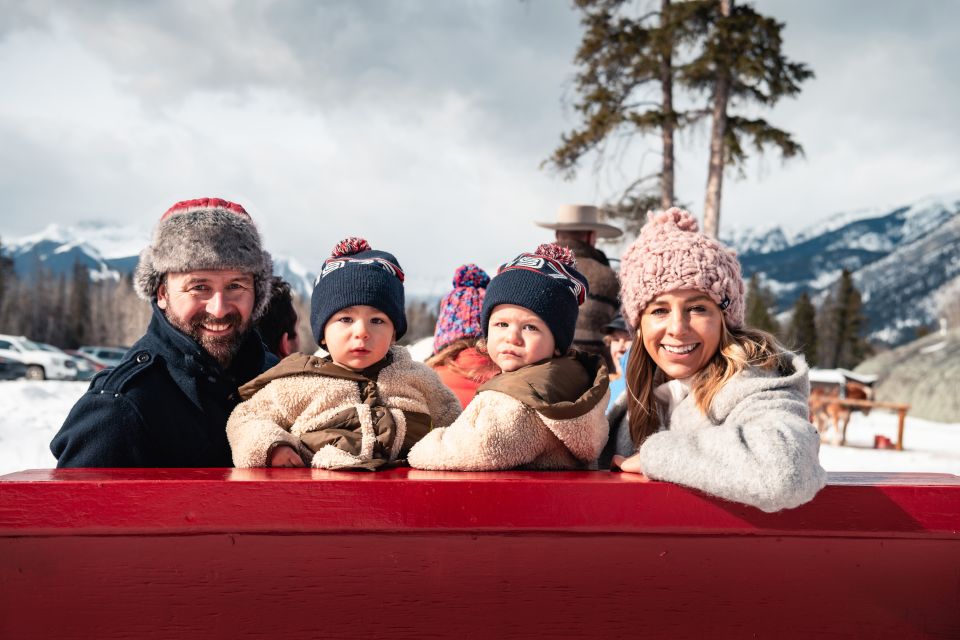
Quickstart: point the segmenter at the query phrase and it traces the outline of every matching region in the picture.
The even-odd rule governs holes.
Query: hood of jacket
[[[515,371],[497,375],[479,388],[478,393],[489,390],[501,392],[530,407],[551,421],[561,421],[575,419],[587,414],[602,401],[608,390],[609,380],[606,366],[600,356],[572,350],[565,356],[553,358],[526,366]]]
[[[198,407],[204,408],[204,394],[197,385],[201,381],[222,387],[221,392],[231,396],[240,384],[251,379],[265,371],[267,367],[276,362],[276,358],[265,349],[258,333],[249,331],[242,342],[229,368],[225,370],[196,340],[174,327],[154,301],[152,317],[146,333],[128,352],[128,358],[142,351],[147,351],[163,361],[171,377]]]
[[[361,371],[356,371],[339,365],[333,362],[330,356],[322,357],[300,353],[292,354],[273,367],[242,386],[239,390],[240,396],[243,400],[247,400],[272,381],[277,379],[300,375],[316,375],[351,380],[358,382],[376,382],[379,372],[394,362],[401,355],[396,347],[392,347],[385,358]]]
[[[713,423],[724,422],[730,414],[745,398],[754,394],[782,389],[794,389],[805,397],[809,397],[809,368],[802,356],[789,353],[783,354],[785,362],[783,368],[767,369],[751,366],[740,372],[718,391],[710,407],[709,417]]]

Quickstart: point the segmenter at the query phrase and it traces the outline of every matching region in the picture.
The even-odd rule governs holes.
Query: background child
[[[618,312],[613,319],[604,329],[603,343],[607,346],[610,357],[615,364],[615,370],[610,371],[610,400],[607,407],[608,412],[612,409],[616,400],[626,388],[626,383],[624,375],[628,356],[634,339],[630,334],[622,314]]]
[[[477,350],[476,345],[482,337],[481,313],[485,291],[490,279],[487,273],[476,264],[466,264],[457,268],[453,281],[454,289],[445,296],[441,302],[439,315],[436,325],[434,343],[434,354],[425,362],[435,370],[444,384],[453,390],[464,408],[473,398],[479,386],[500,372],[488,355]]]
[[[486,470],[521,468],[544,469],[573,469],[593,466],[606,441],[608,428],[604,414],[608,392],[608,373],[601,357],[570,351],[579,307],[587,293],[587,282],[576,269],[571,252],[556,245],[541,245],[534,254],[524,253],[502,266],[488,286],[481,313],[488,354],[502,372],[483,385],[460,417],[449,427],[432,431],[410,451],[409,464],[421,469]]]
[[[311,325],[317,342],[331,354],[326,358],[295,353],[239,390],[246,401],[236,407],[227,424],[227,433],[236,467],[299,466],[375,469],[402,459],[413,445],[435,425],[448,426],[461,411],[456,398],[428,366],[412,361],[405,348],[394,345],[406,330],[402,270],[393,254],[372,250],[364,239],[350,238],[338,244],[325,264],[312,293]]]
[[[808,420],[809,371],[802,357],[786,352],[771,335],[743,326],[744,284],[735,254],[715,240],[698,232],[697,222],[689,212],[674,208],[653,216],[621,261],[622,309],[637,336],[626,371],[627,390],[616,403],[622,410],[611,412],[612,440],[618,454],[612,461],[624,471],[640,473],[654,479],[687,485],[718,496],[771,511],[797,506],[811,499],[825,483],[825,472],[818,463],[819,436]]]

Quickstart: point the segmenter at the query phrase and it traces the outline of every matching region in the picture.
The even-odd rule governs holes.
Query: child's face
[[[324,346],[335,363],[354,370],[362,370],[383,359],[394,341],[394,325],[386,314],[372,306],[360,305],[345,308],[335,313],[326,324],[324,330]]]
[[[495,307],[490,315],[487,342],[487,350],[491,359],[504,372],[510,372],[554,356],[556,350],[554,337],[544,321],[539,316],[528,309],[515,305],[503,304]]]
[[[700,371],[713,357],[718,350],[722,329],[722,312],[709,296],[699,290],[677,290],[660,295],[646,306],[640,320],[640,332],[644,348],[661,370],[671,378],[679,379],[686,378]]]

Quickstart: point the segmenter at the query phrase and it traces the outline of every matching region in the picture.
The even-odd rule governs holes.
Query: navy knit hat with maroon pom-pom
[[[324,329],[331,316],[344,308],[361,305],[371,306],[385,313],[393,323],[397,340],[405,334],[407,327],[405,313],[404,274],[397,260],[392,254],[382,251],[373,250],[365,239],[350,237],[337,244],[330,257],[324,263],[323,268],[315,283],[311,303],[311,325],[316,342],[322,345]]]
[[[488,274],[480,267],[472,263],[458,266],[453,279],[454,289],[442,299],[434,336],[434,354],[455,341],[466,338],[480,338],[483,333],[480,317],[486,288],[490,281]]]
[[[587,279],[576,269],[573,253],[568,249],[555,244],[543,244],[533,253],[523,253],[500,267],[497,274],[488,285],[482,312],[484,335],[488,334],[490,316],[497,305],[512,304],[526,308],[537,314],[548,326],[561,353],[566,352],[573,340],[579,307],[583,303],[588,292]]]

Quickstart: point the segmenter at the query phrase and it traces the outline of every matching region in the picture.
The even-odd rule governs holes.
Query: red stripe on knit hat
[[[216,209],[223,210],[248,217],[250,217],[247,211],[239,204],[231,202],[218,198],[202,198],[178,202],[169,208],[161,217],[161,222],[174,215],[198,210],[211,209]]]

